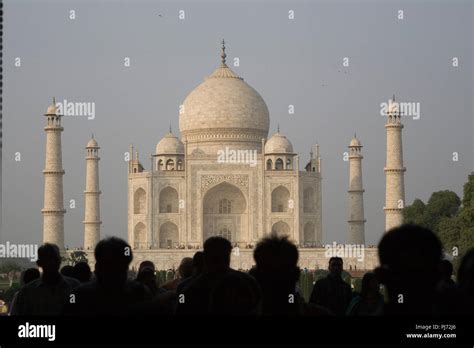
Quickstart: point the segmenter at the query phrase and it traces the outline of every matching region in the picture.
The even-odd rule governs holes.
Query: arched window
[[[178,160],[177,165],[177,170],[183,170],[182,160]]]
[[[289,170],[293,169],[292,166],[292,162],[290,158],[288,158],[286,162],[286,169]]]
[[[219,214],[230,214],[231,212],[231,203],[230,201],[226,199],[223,199],[219,201]]]
[[[172,187],[168,186],[161,191],[159,195],[159,212],[162,213],[178,213],[179,211],[179,201],[178,194],[177,190]]]
[[[144,189],[140,188],[135,191],[134,196],[134,214],[141,214],[145,213],[146,209],[146,193]]]
[[[157,169],[161,171],[164,170],[164,165],[163,160],[160,159],[157,164]]]
[[[228,239],[226,240],[232,241],[232,234],[230,230],[227,226],[224,226],[224,227],[220,229],[218,235],[222,237]]]
[[[171,159],[169,159],[166,163],[166,170],[174,170],[174,161]]]
[[[272,191],[271,198],[271,211],[274,212],[287,212],[290,204],[290,193],[288,189],[283,186],[278,187]]]
[[[281,170],[285,169],[283,167],[283,160],[279,158],[278,158],[275,163],[275,170]]]
[[[267,166],[266,169],[268,170],[272,170],[273,163],[271,159],[268,159],[266,163],[267,163],[266,166]]]

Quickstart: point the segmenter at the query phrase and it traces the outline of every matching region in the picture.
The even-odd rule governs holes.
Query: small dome
[[[57,115],[57,109],[55,104],[51,104],[50,106],[49,104],[46,114],[49,115]]]
[[[181,141],[180,139],[170,132],[164,136],[159,142],[156,147],[156,155],[167,155],[184,154],[184,145]]]
[[[88,143],[87,144],[86,148],[99,148],[97,141],[92,137]]]
[[[286,153],[293,154],[293,147],[290,141],[284,135],[279,132],[277,132],[269,139],[265,145],[265,153],[268,154],[281,154]]]
[[[355,137],[351,140],[350,145],[352,147],[361,147],[361,143],[360,143],[359,139],[358,139],[354,136]]]

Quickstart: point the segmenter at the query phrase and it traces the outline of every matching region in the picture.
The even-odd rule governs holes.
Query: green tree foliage
[[[80,262],[88,262],[87,255],[87,253],[83,251],[79,250],[75,250],[70,253],[68,257],[61,259],[67,264],[73,266]]]
[[[406,206],[404,210],[404,222],[418,224],[431,229],[436,233],[442,242],[446,252],[455,256],[461,256],[468,250],[474,247],[474,172],[468,176],[468,181],[464,186],[463,198],[462,200],[453,192],[449,190],[434,192],[431,196],[426,205],[419,199],[415,199],[412,205]]]

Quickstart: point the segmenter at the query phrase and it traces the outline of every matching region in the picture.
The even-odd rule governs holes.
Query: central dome
[[[196,88],[188,95],[183,104],[179,120],[180,129],[183,139],[187,141],[191,148],[199,147],[207,153],[211,153],[223,145],[242,147],[261,148],[261,138],[267,138],[269,127],[269,114],[268,109],[263,99],[258,92],[232,71],[225,63],[225,52],[223,47],[221,65]]]

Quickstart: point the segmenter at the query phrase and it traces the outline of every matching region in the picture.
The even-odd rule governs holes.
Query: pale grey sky
[[[385,102],[395,93],[398,100],[421,103],[420,120],[405,118],[403,133],[407,203],[418,197],[426,201],[433,191],[449,189],[461,195],[462,187],[473,168],[473,6],[471,1],[188,1],[4,1],[3,188],[3,241],[39,243],[42,237],[43,176],[45,140],[43,115],[53,95],[59,100],[96,102],[96,119],[64,117],[63,126],[64,199],[76,199],[75,210],[66,206],[65,235],[67,246],[83,245],[83,194],[85,183],[85,145],[93,132],[100,145],[101,214],[103,235],[127,236],[127,165],[123,159],[131,141],[139,148],[145,167],[149,169],[149,156],[171,123],[176,134],[178,130],[178,107],[184,99],[219,64],[220,40],[226,38],[228,61],[239,56],[240,67],[231,67],[261,94],[270,109],[272,135],[278,124],[301,156],[301,169],[308,159],[311,145],[318,141],[323,162],[323,234],[325,242],[346,241],[348,208],[348,168],[342,157],[355,131],[362,142],[367,242],[376,244],[383,232],[385,139],[384,118],[380,116],[380,103]],[[123,67],[124,57],[131,57],[131,68]],[[288,115],[288,104],[295,105],[295,115]],[[452,57],[459,57],[459,67],[452,67]],[[21,162],[15,162],[15,152],[21,152]],[[288,20],[288,10],[294,10],[295,18]],[[185,20],[178,19],[180,9],[185,11]],[[342,66],[344,56],[349,58],[349,67]],[[21,67],[14,67],[17,56],[21,59]],[[459,153],[459,161],[453,162],[453,152]],[[404,20],[397,19],[399,9],[403,11]],[[76,19],[69,19],[71,9],[75,11]]]

